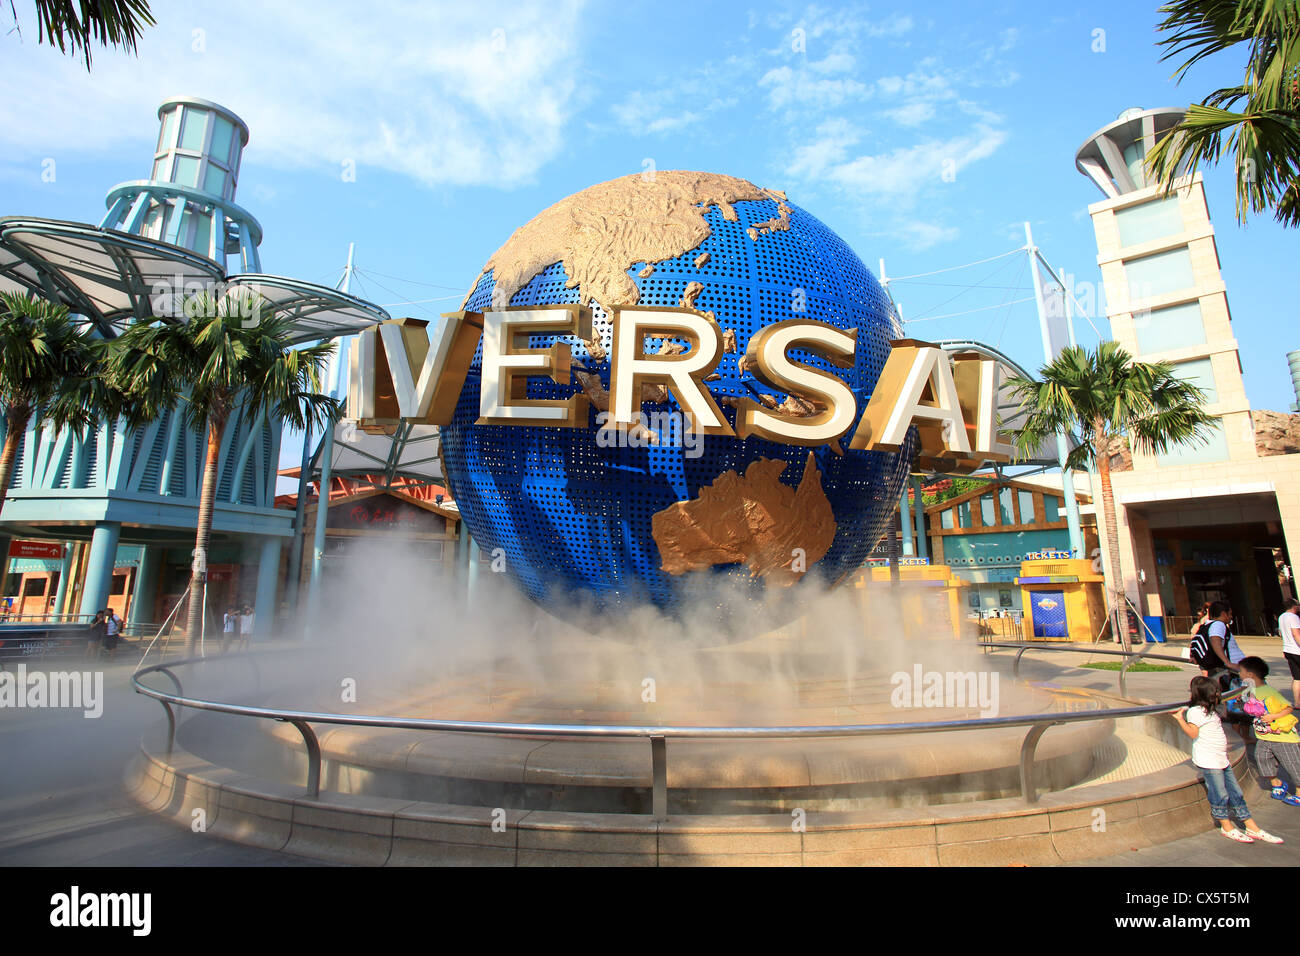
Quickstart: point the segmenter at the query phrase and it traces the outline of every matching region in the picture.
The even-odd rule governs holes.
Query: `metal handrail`
[[[169,726],[167,753],[172,753],[176,725],[172,706],[269,719],[293,724],[302,735],[308,758],[308,794],[314,798],[320,797],[321,750],[311,723],[448,732],[560,737],[648,738],[652,746],[652,816],[659,821],[667,818],[667,738],[755,739],[772,738],[876,736],[1024,726],[1030,728],[1020,748],[1020,779],[1022,795],[1027,804],[1037,803],[1038,795],[1034,782],[1035,754],[1040,737],[1052,726],[1082,721],[1158,715],[1189,706],[1192,701],[1018,716],[885,724],[802,725],[746,727],[726,726],[553,724],[475,721],[345,714],[264,708],[182,696],[181,686],[172,669],[183,664],[208,662],[212,658],[191,657],[138,669],[131,678],[136,692],[160,701],[166,712]],[[141,678],[153,672],[164,672],[177,687],[173,695],[144,685]],[[1121,651],[1100,652],[1092,648],[1061,648],[1080,652],[1125,654]],[[1027,644],[1016,658],[1016,675],[1023,651],[1036,648]],[[1243,693],[1244,689],[1223,696],[1225,700]],[[223,660],[252,654],[223,655]],[[1007,643],[1004,647],[1019,648],[1023,645]]]
[[[1055,645],[1036,642],[985,642],[979,645],[983,648],[1014,649],[1018,650],[1013,666],[1013,677],[1019,677],[1021,659],[1026,651],[1035,650],[1097,654],[1112,656],[1124,656],[1127,660],[1119,670],[1119,686],[1121,696],[1127,696],[1126,678],[1129,668],[1142,660],[1165,660],[1185,664],[1190,663],[1189,659],[1181,656],[1150,653],[1150,649],[1158,645],[1144,644],[1142,650],[1129,652],[1119,649],[1102,649],[1090,645],[1084,646]]]

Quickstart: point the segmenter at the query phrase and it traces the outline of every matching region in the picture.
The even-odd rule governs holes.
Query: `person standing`
[[[236,638],[239,622],[239,615],[235,606],[231,605],[226,608],[223,618],[223,628],[222,653],[226,653]]]
[[[118,644],[123,623],[122,619],[110,608],[106,608],[103,612],[104,616],[104,647],[108,652],[110,662],[115,659]]]
[[[244,604],[239,620],[240,640],[241,650],[247,650],[249,644],[252,636],[255,617],[255,613],[253,607]]]
[[[1222,662],[1223,666],[1235,675],[1238,671],[1238,663],[1245,656],[1237,646],[1231,632],[1230,625],[1232,618],[1231,607],[1225,602],[1212,602],[1209,612],[1210,621],[1207,633],[1209,647]]]
[[[1194,635],[1200,632],[1202,628],[1208,626],[1210,621],[1209,610],[1213,602],[1206,600],[1200,607],[1197,618],[1193,626],[1192,631]]]
[[[1251,816],[1227,756],[1227,741],[1216,709],[1220,702],[1220,692],[1214,680],[1198,675],[1192,679],[1190,686],[1191,706],[1172,713],[1186,735],[1192,739],[1192,762],[1201,771],[1206,787],[1212,815],[1224,836],[1240,843],[1263,842],[1281,844],[1283,840],[1263,830]],[[1234,817],[1245,825],[1244,832],[1233,824]]]
[[[1292,597],[1284,602],[1284,609],[1278,620],[1278,630],[1282,640],[1282,650],[1289,667],[1292,680],[1292,704],[1300,702],[1300,601]]]
[[[1253,716],[1256,741],[1254,755],[1255,765],[1261,775],[1269,779],[1272,797],[1293,806],[1300,806],[1300,798],[1295,792],[1300,785],[1300,734],[1296,731],[1297,721],[1292,708],[1276,689],[1267,684],[1269,667],[1263,659],[1250,655],[1241,661],[1241,673],[1253,699],[1246,707]],[[1284,782],[1279,775],[1280,769],[1288,779]]]
[[[89,626],[87,636],[87,643],[85,653],[86,658],[98,657],[100,651],[103,645],[105,633],[104,611],[98,611]]]

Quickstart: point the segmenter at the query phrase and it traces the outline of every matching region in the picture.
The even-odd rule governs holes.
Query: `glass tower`
[[[159,106],[160,129],[150,180],[119,184],[106,197],[108,211],[100,226],[171,243],[208,257],[229,272],[261,273],[258,247],[262,238],[261,227],[252,215],[234,202],[242,153],[249,140],[248,127],[235,113],[213,102],[192,97],[174,97]]]

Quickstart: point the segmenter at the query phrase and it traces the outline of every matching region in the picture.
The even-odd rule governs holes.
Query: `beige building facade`
[[[1263,440],[1246,392],[1213,227],[1199,173],[1181,177],[1168,195],[1149,179],[1141,161],[1158,137],[1181,118],[1181,109],[1126,110],[1117,121],[1096,132],[1078,153],[1077,167],[1097,184],[1107,198],[1090,206],[1112,337],[1140,361],[1164,361],[1207,393],[1206,410],[1219,420],[1206,443],[1175,448],[1162,455],[1126,454],[1112,461],[1120,469],[1113,474],[1124,588],[1142,614],[1164,617],[1169,630],[1184,632],[1202,600],[1227,600],[1233,605],[1238,633],[1263,633],[1271,629],[1282,599],[1293,594],[1289,556],[1300,554],[1300,456],[1300,448]],[[1295,342],[1278,342],[1279,366]]]

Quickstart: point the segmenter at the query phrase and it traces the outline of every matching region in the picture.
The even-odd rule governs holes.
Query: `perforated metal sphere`
[[[649,448],[600,447],[593,408],[586,428],[479,425],[481,345],[463,387],[453,421],[441,429],[448,483],[469,531],[486,558],[504,558],[505,572],[535,601],[560,616],[583,604],[602,613],[631,603],[650,602],[666,610],[681,608],[702,592],[713,593],[719,574],[741,585],[733,593],[751,596],[765,587],[743,563],[682,575],[665,574],[652,532],[652,517],[677,502],[691,501],[728,469],[742,473],[757,458],[787,461],[781,482],[795,488],[801,481],[810,449],[753,438],[705,437],[699,458],[671,443]],[[678,306],[689,283],[703,283],[693,308],[713,313],[721,328],[735,330],[738,351],[724,354],[716,370],[721,379],[706,383],[714,397],[785,398],[737,369],[749,338],[767,325],[795,318],[815,319],[858,334],[854,367],[840,370],[807,352],[792,350],[791,357],[842,377],[857,398],[856,426],[900,328],[884,290],[851,249],[819,220],[791,203],[766,198],[707,208],[709,237],[641,278],[644,262],[628,268],[642,306]],[[812,449],[837,528],[829,550],[808,568],[807,578],[830,584],[859,568],[890,525],[908,470],[911,448],[897,453],[850,451],[849,432],[836,450],[826,445]],[[581,289],[569,288],[564,263],[555,261],[508,298],[512,307],[578,303]],[[610,328],[603,310],[593,302],[593,316],[607,356],[598,362],[575,336],[539,335],[529,339],[533,349],[567,341],[575,357],[609,387]],[[464,305],[470,311],[486,311],[504,304],[494,293],[494,274],[490,269],[481,276]],[[581,390],[577,382],[563,386],[533,377],[527,387],[528,398],[565,398]],[[761,229],[788,209],[789,229]],[[674,399],[665,404],[645,403],[644,412],[680,410]],[[736,410],[724,404],[723,412],[734,427]]]

